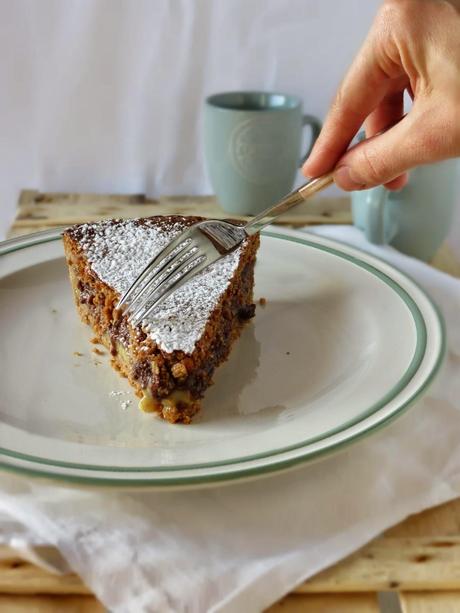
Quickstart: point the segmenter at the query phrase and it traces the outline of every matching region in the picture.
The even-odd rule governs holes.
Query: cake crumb
[[[74,350],[73,355],[78,357],[82,357],[84,354],[78,351],[75,351]]]
[[[89,341],[93,344],[102,344],[99,338],[95,336]]]
[[[130,406],[132,401],[130,400],[125,400],[121,402],[121,409],[125,411]]]
[[[107,354],[103,351],[97,348],[93,348],[92,351],[94,353],[101,356],[105,355]]]
[[[53,309],[52,307],[51,312],[54,314],[58,313],[58,310],[54,308]]]
[[[266,298],[264,297],[259,298],[259,302],[258,300],[260,306],[265,306],[267,302]]]
[[[124,395],[127,392],[121,391],[116,391],[112,390],[109,394],[109,396],[113,397],[118,396]]]
[[[102,362],[98,360],[94,360],[94,362],[93,362],[95,366],[101,365],[102,363]]]

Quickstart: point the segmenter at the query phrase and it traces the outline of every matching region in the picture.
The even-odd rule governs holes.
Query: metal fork
[[[243,225],[220,220],[205,220],[192,225],[169,243],[157,256],[153,258],[119,300],[116,308],[125,312],[133,325],[139,324],[170,295],[198,273],[237,248],[246,238],[259,232],[278,217],[332,183],[332,172],[311,180],[286,196],[275,205],[268,208]]]

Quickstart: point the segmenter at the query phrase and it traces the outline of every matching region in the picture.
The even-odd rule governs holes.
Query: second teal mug
[[[320,121],[316,117],[302,114],[302,101],[297,97],[279,93],[241,91],[216,94],[206,98],[204,117],[204,141],[206,161],[212,185],[224,210],[231,214],[244,215],[256,214],[278,201],[292,189],[299,166],[308,155],[321,129]],[[308,150],[301,160],[302,125],[311,127],[311,142]]]
[[[363,230],[367,239],[374,244],[390,244],[405,253],[425,261],[431,260],[449,232],[458,190],[457,172],[458,168],[458,159],[451,159],[438,163],[419,167],[410,172],[408,183],[402,190],[396,192],[388,190],[382,186],[352,193],[352,212],[354,225]]]

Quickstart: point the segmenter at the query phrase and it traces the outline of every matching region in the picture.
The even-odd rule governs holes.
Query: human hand
[[[340,87],[326,119],[323,129],[303,169],[305,176],[315,177],[334,169],[334,182],[345,190],[358,190],[384,184],[390,189],[400,189],[407,180],[406,171],[415,166],[460,156],[460,0],[386,0],[378,12],[369,34]],[[363,123],[369,139],[346,151],[348,146]],[[410,112],[403,118],[403,97],[406,89],[414,100]],[[370,138],[389,126],[393,126],[383,134]]]

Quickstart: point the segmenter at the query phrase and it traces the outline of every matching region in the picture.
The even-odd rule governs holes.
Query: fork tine
[[[137,325],[139,323],[149,315],[159,302],[163,302],[165,300],[174,292],[182,286],[192,277],[209,265],[206,255],[201,254],[194,259],[195,260],[185,262],[180,268],[183,270],[186,266],[190,267],[184,275],[167,287],[165,287],[164,281],[160,284],[155,292],[159,291],[159,295],[157,295],[153,303],[149,305],[146,311],[137,315],[135,319],[130,318],[133,325]],[[180,269],[175,274],[180,274]]]
[[[163,267],[152,276],[146,283],[142,290],[137,294],[128,307],[128,313],[131,312],[130,316],[133,320],[137,318],[138,313],[142,312],[145,306],[149,301],[151,297],[160,287],[174,276],[182,271],[184,267],[189,264],[190,260],[197,253],[197,248],[192,241],[190,249],[178,252],[173,258],[169,260],[165,272]],[[141,296],[145,293],[144,298],[140,301]]]
[[[148,263],[135,281],[122,296],[119,301],[116,308],[121,308],[127,305],[129,299],[139,288],[142,283],[151,272],[157,267],[182,243],[188,240],[192,228],[190,228],[182,233],[170,242],[165,248],[161,250],[153,260]],[[170,260],[161,265],[160,270],[163,270]],[[140,296],[145,288],[136,296]],[[130,302],[133,302],[137,298],[133,298]],[[189,242],[182,248],[185,249]],[[183,251],[182,249],[179,253]]]

